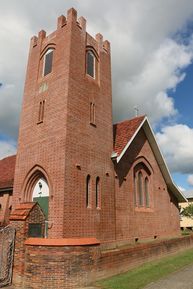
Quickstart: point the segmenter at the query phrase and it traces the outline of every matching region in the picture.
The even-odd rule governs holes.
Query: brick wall
[[[42,236],[44,236],[45,228],[45,217],[42,211],[38,205],[37,204],[29,214],[28,218],[26,219],[25,226],[25,236],[27,236],[29,229],[29,224],[41,224],[42,232]]]
[[[24,243],[27,237],[26,235],[25,228],[25,222],[23,221],[12,221],[11,220],[10,225],[16,229],[15,249],[14,254],[14,258],[13,277],[13,282],[19,289],[22,283],[24,271],[25,250],[25,248]]]
[[[193,236],[189,236],[187,237],[181,237],[175,238],[168,240],[160,240],[144,244],[140,244],[126,248],[113,250],[104,252],[105,251],[101,252],[101,256],[97,265],[97,269],[95,277],[95,280],[106,278],[117,274],[125,272],[128,270],[150,261],[162,258],[162,257],[177,253],[193,247]]]
[[[6,192],[0,192],[0,227],[8,225],[9,221],[10,210],[12,202],[12,192],[6,191],[8,192],[4,191]]]
[[[25,216],[19,213],[17,217],[16,212],[12,212],[13,215],[14,213],[14,218],[11,214],[10,221],[10,226],[14,227],[16,231],[15,246],[14,256],[13,277],[13,282],[19,289],[22,285],[25,265],[25,241],[28,237],[28,231],[30,222],[31,223],[37,223],[42,224],[42,230],[44,233],[45,223],[45,218],[38,204],[33,204],[32,207],[31,211]],[[21,204],[21,208],[22,206],[24,204]],[[22,219],[22,217],[26,217]]]
[[[96,245],[90,246],[43,246],[26,244],[25,259],[25,268],[23,278],[23,287],[17,287],[15,288],[34,289],[59,289],[64,288],[73,289],[88,285],[97,280],[111,276],[120,273],[144,263],[148,261],[157,259],[167,255],[176,253],[185,249],[193,247],[193,237],[190,236],[185,237],[159,241],[154,241],[153,243],[141,244],[126,248],[118,248],[114,250],[104,251],[101,250],[101,246]]]
[[[68,289],[75,288],[79,288],[79,285],[87,283],[89,271],[92,272],[95,267],[97,253],[98,249],[95,247],[55,247],[26,246],[26,262],[25,269],[24,288],[32,289],[36,288],[59,289],[64,288]]]
[[[139,240],[146,239],[151,239],[155,238],[177,236],[180,232],[178,203],[176,198],[168,189],[152,150],[142,129],[138,134],[125,154],[119,163],[115,165],[115,169],[117,176],[115,180],[116,194],[116,233],[117,239],[121,242],[128,241],[134,241],[137,237]],[[150,197],[150,207],[146,209],[145,205],[136,208],[134,198],[134,168],[139,162],[143,162],[151,171],[149,191]]]

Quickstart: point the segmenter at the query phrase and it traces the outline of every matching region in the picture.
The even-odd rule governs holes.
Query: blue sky
[[[154,130],[159,145],[177,185],[188,190],[193,188],[193,116],[192,112],[193,100],[193,0],[167,0],[163,1],[147,0],[122,0],[118,1],[86,0],[79,1],[71,0],[67,1],[59,0],[35,0],[31,1],[21,0],[6,0],[1,3],[0,16],[0,37],[1,41],[0,52],[0,88],[0,158],[15,153],[17,141],[19,121],[19,116],[21,109],[24,81],[29,43],[29,39],[43,29],[49,33],[55,30],[57,17],[65,13],[70,7],[74,7],[78,12],[78,17],[83,16],[87,19],[87,31],[94,36],[98,31],[111,42],[112,58],[113,104],[113,113],[114,123],[135,116],[134,106],[138,107],[139,113],[147,115]]]
[[[193,65],[191,65],[193,64],[189,65],[185,71],[186,75],[185,79],[178,85],[176,91],[170,94],[174,97],[176,106],[179,111],[179,120],[184,123],[185,123],[190,126],[193,127]]]

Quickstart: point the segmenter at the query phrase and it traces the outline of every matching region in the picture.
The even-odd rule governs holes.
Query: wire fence
[[[14,252],[15,236],[15,229],[10,226],[8,226],[0,230],[0,288],[11,284],[12,279],[13,261]]]

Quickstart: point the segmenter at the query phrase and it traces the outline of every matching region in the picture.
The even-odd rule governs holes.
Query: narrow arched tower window
[[[96,179],[96,208],[100,208],[100,179],[98,176]]]
[[[136,189],[136,176],[134,176],[134,205],[137,206],[137,197],[136,192],[137,194]]]
[[[86,182],[86,206],[87,208],[90,207],[91,203],[91,179],[90,175],[87,175]]]
[[[145,189],[145,201],[146,207],[149,207],[149,181],[147,177],[145,179],[145,185],[144,183]]]
[[[86,56],[86,73],[92,77],[95,78],[95,57],[93,53],[91,52],[93,51],[87,51]]]
[[[137,183],[138,187],[138,192],[139,206],[142,206],[143,204],[143,198],[142,183],[142,178],[143,180],[142,174],[140,171],[138,174],[138,185]]]
[[[44,116],[45,104],[45,100],[44,100],[40,102],[39,105],[39,110],[38,119],[38,123],[43,122]]]
[[[92,101],[90,104],[90,124],[96,125],[94,124],[96,124],[95,121],[95,105]]]
[[[45,76],[51,72],[52,70],[53,54],[53,49],[48,49],[44,56],[44,63],[43,72],[43,76]]]

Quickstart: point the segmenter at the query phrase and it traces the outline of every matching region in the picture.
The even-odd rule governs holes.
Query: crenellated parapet
[[[38,36],[33,36],[31,39],[31,48],[33,48],[40,44],[40,46],[45,46],[50,40],[55,38],[56,35],[62,31],[66,31],[68,26],[75,27],[79,28],[81,33],[85,35],[86,41],[86,45],[89,46],[93,46],[95,50],[99,53],[99,52],[103,51],[107,53],[110,52],[110,44],[107,40],[103,41],[103,37],[100,33],[96,34],[95,38],[94,38],[86,32],[86,20],[85,18],[81,16],[82,17],[77,18],[77,12],[74,8],[70,8],[67,12],[66,18],[64,15],[59,16],[57,20],[57,28],[54,32],[47,36],[46,31],[42,30],[38,33]]]

